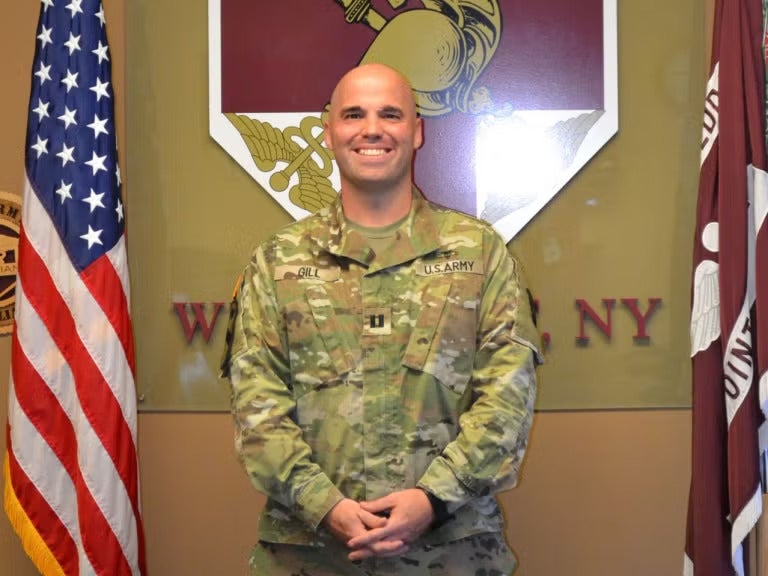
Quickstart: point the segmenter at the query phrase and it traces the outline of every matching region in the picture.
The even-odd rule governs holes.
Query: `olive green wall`
[[[690,405],[689,314],[690,275],[706,65],[705,5],[698,0],[623,2],[618,6],[619,132],[511,242],[527,271],[530,285],[541,306],[540,327],[552,337],[541,372],[538,410],[685,407]],[[173,302],[228,302],[234,282],[255,246],[290,218],[208,134],[208,84],[207,1],[189,1],[181,17],[175,3],[137,0],[126,5],[127,47],[126,89],[128,126],[127,172],[131,198],[128,215],[130,264],[133,277],[133,315],[137,337],[138,383],[142,411],[227,410],[229,397],[226,384],[217,378],[217,367],[225,339],[226,307],[220,316],[207,343],[199,333],[188,344]],[[582,329],[576,300],[585,299],[603,319],[607,315],[601,299],[615,299],[610,339],[604,335],[593,320],[584,321],[587,344],[576,341]],[[648,340],[638,341],[636,320],[620,299],[636,299],[643,314],[654,297],[662,301],[647,321]],[[283,31],[275,31],[276,37],[289,37],[290,21]],[[263,79],[271,91],[278,78]]]

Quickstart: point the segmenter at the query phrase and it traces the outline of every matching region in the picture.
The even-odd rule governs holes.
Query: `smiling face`
[[[371,64],[355,68],[344,76],[333,93],[327,122],[325,126],[325,144],[334,151],[339,170],[343,194],[362,194],[379,193],[396,195],[406,193],[410,199],[412,180],[412,164],[414,151],[422,145],[421,119],[417,117],[412,91],[406,80],[394,70],[383,65]]]

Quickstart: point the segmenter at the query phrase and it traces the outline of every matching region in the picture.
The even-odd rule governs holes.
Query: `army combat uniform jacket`
[[[346,223],[339,200],[316,214],[285,227],[257,249],[245,271],[233,305],[224,370],[230,376],[237,451],[255,487],[269,497],[260,521],[259,538],[267,542],[319,545],[328,537],[320,522],[340,499],[372,500],[402,489],[422,487],[444,501],[453,518],[420,538],[423,545],[448,542],[474,534],[502,531],[503,521],[493,493],[514,487],[531,425],[536,388],[535,371],[538,336],[532,322],[527,295],[503,241],[490,226],[474,218],[437,206],[416,194],[411,210],[387,253],[375,254],[361,233]]]

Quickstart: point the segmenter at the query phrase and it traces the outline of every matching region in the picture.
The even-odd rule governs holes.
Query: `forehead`
[[[333,107],[338,109],[342,108],[375,106],[379,107],[388,106],[406,110],[415,108],[413,95],[408,84],[394,72],[390,73],[385,71],[377,73],[352,73],[343,78],[334,92],[331,103]]]

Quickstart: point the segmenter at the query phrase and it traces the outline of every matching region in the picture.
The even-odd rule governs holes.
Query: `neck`
[[[351,187],[347,187],[342,184],[341,197],[342,206],[346,217],[357,224],[368,227],[382,227],[393,223],[405,217],[410,210],[412,199],[412,189],[409,181],[407,187],[403,186],[385,191],[361,191]]]

